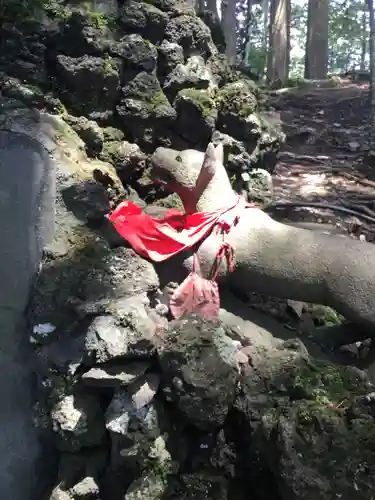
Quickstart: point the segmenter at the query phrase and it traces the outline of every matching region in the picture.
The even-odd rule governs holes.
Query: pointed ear
[[[216,166],[216,150],[213,144],[209,143],[205,152],[203,162],[201,169],[202,174],[204,171],[212,176],[215,174]]]
[[[220,164],[224,164],[224,152],[223,145],[224,144],[220,143],[216,146],[215,151],[215,155],[216,161],[220,163]]]

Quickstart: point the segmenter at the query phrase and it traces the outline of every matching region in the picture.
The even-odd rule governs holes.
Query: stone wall
[[[118,6],[107,3],[107,10],[103,12],[102,4],[74,3],[59,9],[50,7],[43,23],[25,21],[17,24],[5,23],[2,28],[2,53],[0,57],[1,87],[4,96],[19,99],[25,103],[53,113],[62,113],[71,122],[70,116],[82,117],[95,122],[92,127],[116,130],[116,135],[100,132],[93,151],[88,143],[89,154],[97,156],[106,155],[110,148],[113,157],[122,156],[120,140],[136,144],[146,153],[150,153],[159,145],[181,149],[190,147],[204,150],[210,140],[224,143],[228,168],[239,189],[247,189],[247,176],[242,175],[256,168],[264,168],[271,172],[274,168],[279,147],[284,138],[277,113],[266,109],[261,95],[255,83],[228,68],[224,56],[213,42],[212,33],[222,51],[224,45],[220,26],[207,15],[203,16],[211,26],[211,31],[195,13],[190,0],[178,2],[140,2],[134,1],[123,2]],[[86,143],[90,138],[85,127],[81,136]],[[74,128],[80,133],[82,127],[78,124]],[[121,139],[115,144],[113,138]]]

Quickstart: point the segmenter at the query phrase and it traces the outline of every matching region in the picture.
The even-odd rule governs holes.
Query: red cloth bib
[[[228,232],[244,208],[252,207],[239,197],[235,204],[228,208],[210,212],[198,212],[191,214],[185,214],[175,209],[168,210],[163,219],[155,219],[142,212],[142,208],[128,200],[123,202],[110,214],[109,219],[119,234],[128,241],[137,253],[155,262],[162,262],[181,252],[190,248],[205,238],[217,224],[224,232]]]
[[[128,241],[137,253],[155,262],[161,262],[193,246],[207,236],[215,226],[224,233],[228,233],[231,227],[237,223],[243,210],[254,206],[245,202],[242,198],[238,198],[235,204],[228,208],[206,213],[199,212],[191,214],[185,214],[175,209],[169,209],[163,219],[155,219],[142,212],[141,207],[129,201],[122,202],[112,213],[109,219],[119,234]],[[215,280],[220,263],[225,254],[231,272],[233,268],[233,249],[224,241],[218,252],[217,258],[213,268],[211,279],[205,279],[197,274],[196,269],[197,256],[194,254],[194,269],[175,291],[170,302],[170,307],[173,317],[178,318],[189,312],[194,312],[205,318],[215,318],[219,315],[220,303],[218,286]]]

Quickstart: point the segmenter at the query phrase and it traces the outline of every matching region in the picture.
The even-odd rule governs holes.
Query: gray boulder
[[[197,316],[193,315],[172,323],[170,330],[162,343],[158,347],[158,355],[165,382],[164,391],[170,400],[175,402],[182,415],[192,424],[201,429],[211,431],[224,423],[229,409],[234,400],[239,370],[236,354],[237,352],[230,338],[226,335],[224,326],[217,322],[208,322]]]

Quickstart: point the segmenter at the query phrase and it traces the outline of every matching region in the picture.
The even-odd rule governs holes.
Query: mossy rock
[[[124,160],[123,154],[121,154],[121,147],[122,141],[108,141],[103,144],[103,148],[100,157],[101,160],[110,163],[115,166],[115,168],[119,166]]]
[[[127,176],[131,176],[134,171],[138,170],[144,166],[145,156],[137,145],[124,141],[109,141],[104,143],[102,151],[100,155],[100,159],[113,165],[119,173],[121,171],[123,181],[124,179],[124,174],[126,169]]]
[[[307,312],[310,314],[314,322],[318,326],[331,326],[341,324],[345,321],[345,318],[335,310],[327,306],[316,304],[307,304],[306,307]]]
[[[128,33],[138,33],[148,40],[155,44],[159,44],[163,40],[165,27],[168,21],[168,16],[162,11],[150,3],[132,0],[128,0],[127,2],[123,2],[121,9],[120,8],[119,22],[122,28]]]
[[[252,132],[249,128],[247,121],[252,114],[254,114],[258,106],[257,97],[246,81],[237,81],[226,85],[218,91],[216,100],[218,108],[218,121],[217,126],[218,130],[226,133],[239,140],[243,141],[254,140],[253,148],[255,145],[257,138],[252,136]]]
[[[2,92],[4,96],[9,98],[18,100],[23,103],[27,106],[40,108],[44,105],[45,101],[44,95],[41,89],[36,85],[31,84],[23,83],[17,78],[9,77],[5,77],[1,79],[1,84]]]
[[[122,97],[116,108],[117,114],[122,123],[124,129],[135,143],[139,144],[143,149],[151,152],[158,137],[162,135],[165,130],[171,128],[176,118],[176,113],[161,89],[160,84],[155,73],[148,73],[144,71],[139,73],[121,89]]]
[[[66,123],[72,127],[72,128],[84,142],[86,146],[86,151],[89,156],[97,156],[102,149],[104,140],[104,135],[102,130],[96,122],[89,120],[83,116],[76,117],[72,115],[66,114],[63,118]]]
[[[349,367],[333,365],[322,361],[316,361],[305,364],[296,374],[292,385],[293,389],[292,392],[298,398],[306,399],[311,408],[325,407],[338,404],[345,400],[352,400],[354,396],[364,394],[366,389],[360,382],[358,374]]]
[[[178,94],[175,101],[175,106],[177,113],[177,133],[186,140],[188,144],[195,147],[199,146],[204,147],[211,138],[215,128],[217,117],[217,109],[216,104],[209,91],[190,88],[181,90]]]
[[[298,495],[291,498],[298,498],[330,500],[334,498],[351,498],[357,500],[371,497],[375,484],[374,476],[375,468],[375,422],[368,393],[370,389],[368,380],[357,370],[351,367],[333,365],[320,361],[307,361],[295,372],[292,386],[288,388],[288,399],[283,401],[279,387],[279,402],[262,413],[262,428],[263,440],[258,440],[259,451],[264,457],[274,476],[280,478],[279,487],[286,491],[298,491]],[[301,482],[301,477],[306,479]]]
[[[123,99],[117,107],[120,116],[124,116],[124,104],[130,104],[129,100],[133,101],[132,109],[132,113],[127,112],[126,116],[135,118],[142,117],[147,118],[151,115],[156,118],[166,115],[174,114],[173,109],[160,86],[160,85],[154,72],[150,74],[144,71],[137,74],[134,79],[127,83],[122,89]],[[138,101],[140,109],[138,113],[134,108],[134,101]]]
[[[103,128],[104,139],[106,142],[113,141],[120,141],[124,140],[125,136],[125,134],[120,130],[116,128],[110,126],[108,127]]]
[[[205,90],[195,89],[184,89],[179,92],[178,97],[188,100],[201,110],[200,111],[203,117],[206,118],[211,116],[216,117],[217,113],[217,109],[215,101],[211,97],[209,92]]]
[[[80,15],[93,27],[105,34],[117,27],[116,20],[117,13],[115,8],[116,4],[113,2],[108,2],[106,10],[98,9],[95,0],[66,0],[38,0],[44,2],[44,9],[48,17],[54,20],[68,20],[73,16]]]
[[[160,199],[155,202],[155,205],[167,208],[174,208],[179,210],[184,211],[184,207],[180,198],[176,193],[173,193],[164,198]]]
[[[225,115],[229,114],[236,115],[240,118],[244,119],[256,111],[257,107],[257,99],[253,89],[251,89],[247,81],[238,81],[227,85],[220,89],[218,93],[217,100],[220,114]]]

